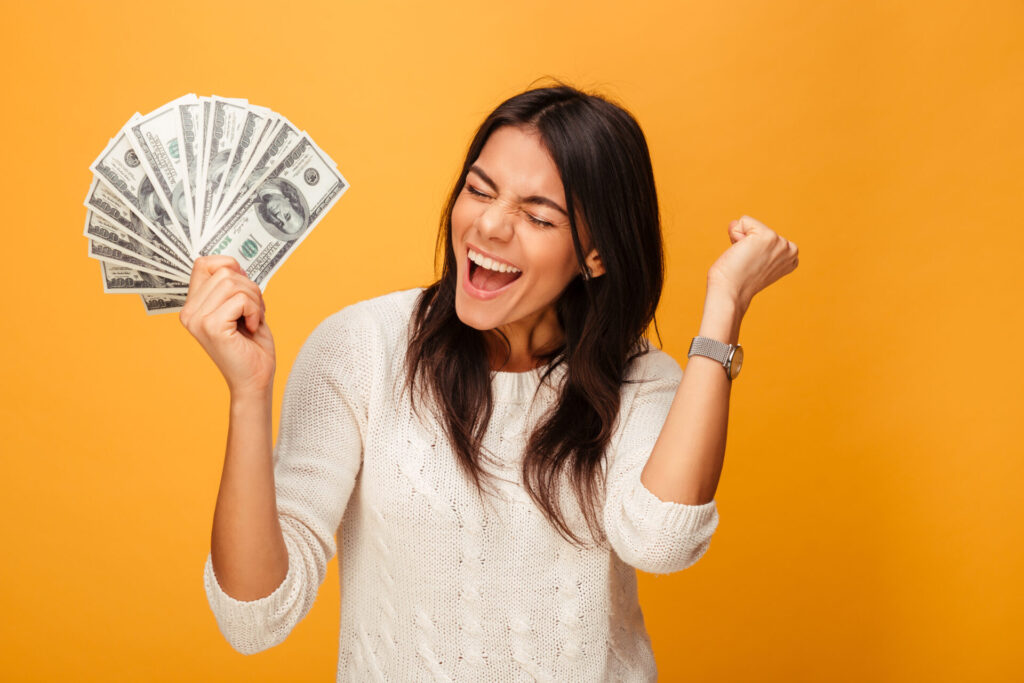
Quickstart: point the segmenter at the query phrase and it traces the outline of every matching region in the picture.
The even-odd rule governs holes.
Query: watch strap
[[[701,336],[693,337],[687,356],[688,358],[694,355],[702,355],[716,360],[725,367],[732,349],[732,345],[713,339]]]

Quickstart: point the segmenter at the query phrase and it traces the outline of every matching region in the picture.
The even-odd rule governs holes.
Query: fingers
[[[748,230],[754,228],[766,231],[772,232],[770,228],[763,223],[747,215],[743,215],[740,220],[741,223],[747,226]]]
[[[211,279],[218,273],[222,273],[218,278],[229,272],[235,271],[245,274],[234,258],[220,255],[212,255],[198,258],[194,261],[185,304],[179,314],[179,318],[187,328],[194,311],[199,308],[202,301],[208,293]]]
[[[262,300],[261,292],[258,286],[245,273],[239,274],[229,268],[223,267],[215,272],[205,281],[199,285],[195,294],[196,310],[203,310],[203,303],[209,294],[221,286],[221,282],[228,281],[233,283],[238,287],[247,290],[255,296],[258,301]]]
[[[224,271],[223,274],[217,273],[208,280],[200,294],[203,298],[198,304],[195,315],[198,319],[202,320],[209,317],[218,318],[218,329],[222,327],[227,328],[229,323],[233,325],[238,316],[229,320],[220,318],[222,311],[219,310],[225,302],[239,294],[243,295],[252,301],[255,308],[255,318],[246,320],[247,327],[253,332],[258,328],[263,308],[262,298],[257,286],[249,280],[245,279],[237,274]]]
[[[730,242],[734,244],[744,237],[744,231],[741,229],[739,220],[732,220],[729,224],[728,235],[729,233]]]
[[[211,315],[230,297],[239,292],[244,292],[256,303],[259,315],[252,321],[247,320],[247,326],[254,330],[258,328],[260,317],[265,310],[262,293],[258,286],[246,274],[236,272],[229,263],[221,262],[220,266],[210,275],[196,284],[190,284],[189,292],[179,316],[184,326],[194,334],[196,333],[196,325],[202,325],[205,317]],[[238,263],[231,258],[231,262]]]
[[[255,334],[260,324],[261,308],[260,303],[256,301],[246,292],[237,292],[228,297],[208,318],[215,322],[210,323],[215,333],[225,331],[237,331],[237,320],[244,316],[246,328],[251,334]]]
[[[235,258],[225,255],[211,255],[199,257],[194,261],[192,271],[190,278],[190,291],[193,287],[197,288],[206,280],[218,269],[226,267],[243,274],[245,272]]]
[[[774,231],[763,223],[747,215],[743,215],[741,218],[730,223],[730,228],[738,231],[742,234],[749,234],[753,232],[760,232],[769,235],[777,235]]]
[[[775,234],[772,230],[762,223],[747,215],[743,215],[741,218],[730,222],[730,226],[729,233],[734,243],[740,239],[752,235],[757,234],[761,236],[770,236]]]
[[[259,305],[245,292],[238,291],[228,297],[220,303],[218,307],[206,314],[196,317],[192,324],[195,336],[212,355],[211,349],[217,348],[219,341],[239,332],[238,319],[244,316],[246,329],[253,335],[258,328],[260,311]]]
[[[786,249],[793,253],[794,255],[798,253],[798,248],[795,243],[783,237],[761,222],[747,215],[743,215],[740,219],[735,219],[729,222],[729,232],[734,242],[739,238],[753,231],[757,231],[761,232],[766,236],[770,236],[785,245]]]

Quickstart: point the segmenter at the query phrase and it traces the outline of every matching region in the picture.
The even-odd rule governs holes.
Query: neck
[[[539,367],[543,362],[536,356],[555,350],[564,340],[564,333],[558,322],[556,311],[553,306],[528,318],[484,332],[490,366],[491,370],[509,372],[525,372]],[[506,346],[498,331],[505,335],[511,348],[506,362]]]

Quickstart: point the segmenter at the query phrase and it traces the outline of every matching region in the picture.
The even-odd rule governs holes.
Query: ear
[[[599,277],[605,273],[605,269],[598,253],[596,249],[592,249],[584,261],[588,267],[593,278]]]

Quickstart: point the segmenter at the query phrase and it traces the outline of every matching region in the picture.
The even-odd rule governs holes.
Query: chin
[[[477,311],[473,311],[473,307],[472,302],[467,302],[468,297],[460,293],[455,296],[455,311],[460,321],[464,324],[480,331],[492,330],[498,326],[496,322],[485,320],[486,316]]]

